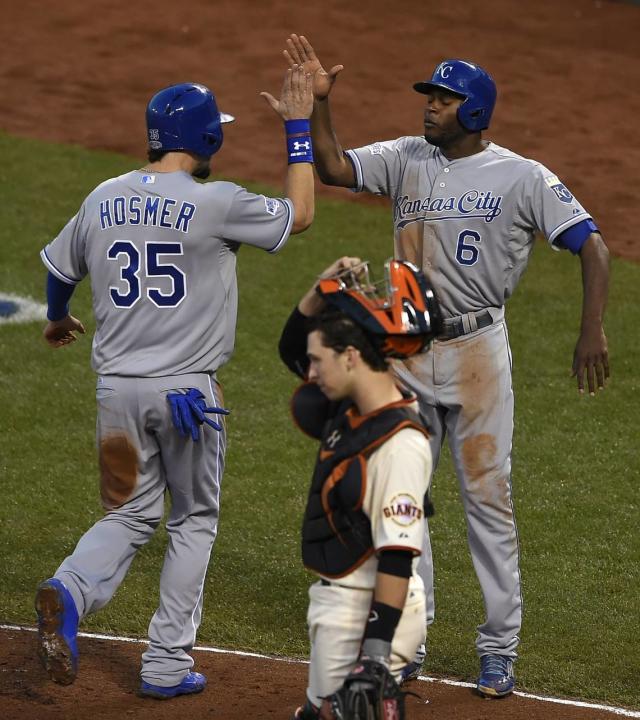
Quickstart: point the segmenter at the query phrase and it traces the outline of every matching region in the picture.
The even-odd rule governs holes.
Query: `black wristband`
[[[390,643],[392,639],[402,614],[402,610],[374,600],[372,604],[364,635],[364,640],[371,639],[379,639]]]

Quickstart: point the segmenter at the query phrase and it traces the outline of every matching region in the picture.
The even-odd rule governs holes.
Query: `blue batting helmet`
[[[194,83],[181,83],[164,89],[155,94],[149,102],[146,113],[149,149],[166,151],[185,150],[205,158],[209,158],[220,149],[223,141],[222,123],[231,122],[234,117],[219,112],[214,95],[209,89],[202,85]]]
[[[464,102],[460,106],[457,112],[459,122],[466,129],[472,132],[478,132],[489,127],[492,113],[495,105],[497,93],[495,83],[491,76],[482,68],[476,64],[467,61],[452,59],[440,63],[435,69],[430,80],[416,83],[412,87],[419,93],[426,94],[434,87],[443,88],[464,98]]]

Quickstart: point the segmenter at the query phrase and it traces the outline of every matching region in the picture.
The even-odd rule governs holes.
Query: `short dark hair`
[[[328,309],[309,318],[307,322],[307,333],[317,331],[321,333],[323,346],[330,348],[339,353],[344,352],[350,345],[359,350],[364,362],[373,370],[377,372],[384,372],[388,370],[390,365],[388,360],[381,351],[381,340],[368,333],[345,313],[334,309]]]
[[[152,149],[148,149],[147,154],[148,162],[151,163],[159,162],[169,151],[168,150]]]

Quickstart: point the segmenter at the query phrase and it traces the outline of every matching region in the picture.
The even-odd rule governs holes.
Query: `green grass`
[[[568,254],[556,254],[540,243],[508,310],[515,369],[516,427],[514,442],[514,491],[520,536],[525,610],[518,678],[521,689],[640,707],[637,673],[640,663],[640,539],[638,531],[640,471],[637,456],[639,388],[640,267],[614,259],[607,323],[613,377],[606,391],[595,398],[579,397],[568,374],[578,325],[581,296],[579,262]],[[299,527],[315,446],[291,427],[287,403],[296,381],[279,362],[276,348],[279,332],[292,306],[317,272],[341,253],[359,254],[379,264],[391,252],[389,210],[333,201],[319,201],[315,226],[275,257],[244,247],[239,256],[240,306],[236,354],[221,374],[227,406],[232,410],[220,529],[207,581],[204,616],[198,642],[301,657],[307,653],[305,622],[309,576],[301,567],[298,550]],[[32,596],[36,582],[52,573],[80,536],[100,515],[94,442],[94,376],[89,366],[90,338],[55,353],[40,340],[41,326],[0,326],[0,564],[0,621],[33,624]],[[44,271],[37,253],[77,209],[87,192],[102,180],[140,164],[130,158],[0,136],[2,214],[0,245],[0,290],[43,299]],[[464,520],[449,456],[446,451],[433,486],[437,514],[431,523],[436,569],[437,620],[431,631],[428,671],[471,680],[476,673],[475,627],[483,618],[481,598],[466,546]],[[139,555],[111,605],[82,624],[88,630],[143,636],[157,600],[158,579],[164,548],[161,529]],[[87,282],[74,294],[73,311],[93,331]]]

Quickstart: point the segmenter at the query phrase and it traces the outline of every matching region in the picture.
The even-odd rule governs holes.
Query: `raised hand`
[[[320,274],[318,279],[331,278],[364,265],[360,257],[344,256],[335,261]]]
[[[261,92],[260,95],[265,98],[272,108],[283,120],[304,119],[310,118],[313,108],[312,80],[310,74],[305,72],[301,65],[293,64],[285,73],[280,99],[276,100],[269,92]]]
[[[319,313],[325,306],[325,300],[318,294],[317,290],[320,280],[333,277],[364,266],[364,265],[359,257],[343,256],[330,265],[323,271],[300,301],[298,305],[299,312],[308,317]]]
[[[312,46],[305,37],[292,34],[287,40],[287,48],[282,52],[289,63],[290,67],[302,65],[305,72],[311,74],[313,78],[313,94],[315,99],[324,100],[329,94],[338,74],[344,69],[344,65],[335,65],[327,73],[318,59]]]

